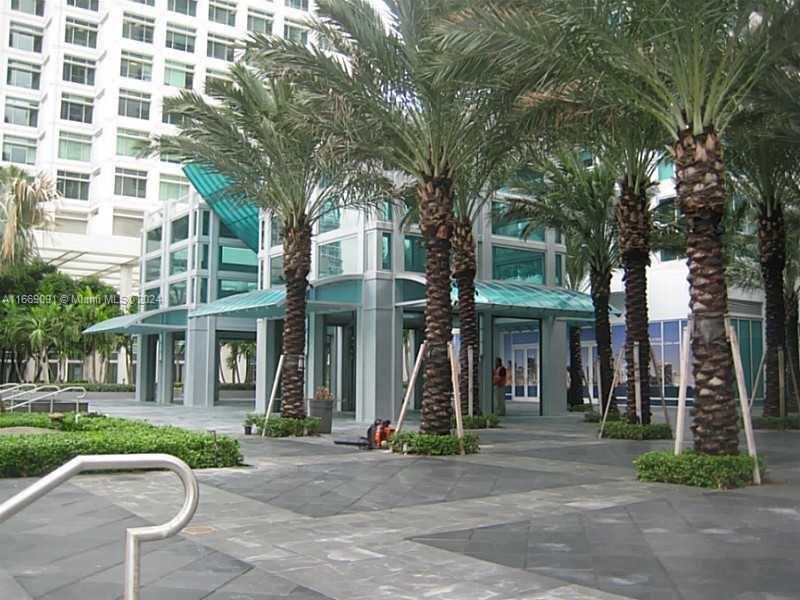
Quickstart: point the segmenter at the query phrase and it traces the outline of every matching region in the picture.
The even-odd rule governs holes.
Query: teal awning
[[[241,198],[237,198],[227,193],[229,186],[228,180],[224,177],[205,167],[195,164],[189,164],[182,167],[185,175],[210,207],[219,217],[222,222],[229,229],[251,250],[258,252],[259,220],[259,207]]]
[[[83,331],[84,334],[115,333],[132,334],[150,334],[182,330],[186,328],[187,312],[186,308],[171,308],[142,312],[134,314],[121,316],[101,321],[90,326]]]
[[[258,290],[229,296],[210,303],[198,306],[188,317],[192,318],[215,316],[227,316],[239,318],[282,318],[285,312],[286,293],[284,287],[265,290]],[[335,300],[326,300],[308,299],[307,304],[307,313],[327,313],[352,311],[358,308],[358,304],[343,302]]]

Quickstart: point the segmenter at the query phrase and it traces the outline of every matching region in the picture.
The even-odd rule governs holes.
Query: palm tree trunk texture
[[[626,333],[625,342],[626,371],[627,375],[627,417],[629,422],[636,423],[640,418],[642,424],[650,424],[650,346],[648,326],[647,281],[646,269],[649,264],[650,247],[649,240],[650,225],[646,194],[636,192],[623,181],[621,194],[616,213],[618,226],[620,249],[624,268]],[[636,384],[637,372],[635,355],[638,342],[638,376],[641,404],[641,415],[636,415]]]
[[[797,384],[800,386],[800,342],[798,330],[800,323],[800,315],[798,309],[798,297],[792,290],[785,295],[786,333],[786,343],[787,353],[786,362],[787,368],[786,381],[791,382],[790,393],[789,397],[794,398],[793,402],[787,401],[787,408],[794,411],[800,398],[798,398],[798,390],[795,390],[791,369],[794,368],[794,373],[798,380]]]
[[[590,272],[590,290],[594,308],[595,326],[595,335],[600,367],[600,378],[601,410],[604,411],[610,395],[613,375],[613,354],[611,342],[611,332],[609,315],[610,305],[610,292],[611,274],[610,270],[597,271],[593,267]],[[617,411],[616,403],[612,401],[610,411]]]
[[[451,374],[448,353],[448,344],[452,338],[452,319],[450,265],[450,256],[453,220],[452,182],[447,177],[432,177],[419,184],[418,193],[420,202],[419,215],[419,224],[426,246],[426,288],[425,335],[426,349],[420,431],[429,434],[448,434],[450,430],[450,419],[452,411],[450,397],[452,391]]]
[[[578,327],[569,327],[569,344],[570,364],[569,368],[570,384],[568,391],[568,406],[573,407],[583,404],[583,388],[582,384],[583,374],[581,347],[581,329]]]
[[[305,330],[306,320],[306,296],[310,267],[311,245],[311,227],[304,222],[292,228],[287,227],[284,233],[284,274],[286,282],[286,307],[283,331],[283,352],[284,356],[283,371],[281,377],[282,417],[297,418],[305,418],[304,378]]]
[[[722,236],[723,230],[722,221],[726,198],[722,149],[716,132],[710,129],[699,135],[694,135],[690,129],[680,133],[679,139],[674,145],[679,206],[687,221],[687,249],[689,272],[690,306],[693,325],[691,351],[695,390],[692,427],[695,451],[708,454],[738,454],[738,424],[733,389],[733,369],[731,347],[725,327],[728,298],[724,269]]]
[[[763,415],[767,417],[780,416],[780,397],[779,376],[780,372],[779,351],[785,348],[785,332],[784,279],[786,234],[781,203],[762,203],[758,221],[759,258],[765,293],[765,321],[766,357],[765,390]]]
[[[473,414],[480,414],[478,366],[479,359],[478,350],[478,319],[475,304],[475,278],[477,273],[474,236],[471,220],[467,219],[455,222],[453,238],[453,275],[458,287],[459,316],[461,340],[459,362],[460,366],[459,381],[459,389],[462,413],[468,413],[469,390],[469,357],[468,348],[472,347],[473,351],[472,369],[473,375]]]

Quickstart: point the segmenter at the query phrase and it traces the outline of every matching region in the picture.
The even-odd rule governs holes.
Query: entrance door
[[[512,378],[512,399],[516,401],[539,401],[539,344],[527,344],[525,345],[513,345],[511,366]]]
[[[592,403],[597,403],[599,394],[597,387],[598,371],[598,356],[596,342],[583,342],[581,345],[581,360],[584,373],[583,397],[589,397]]]

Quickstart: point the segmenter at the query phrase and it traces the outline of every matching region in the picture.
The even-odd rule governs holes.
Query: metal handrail
[[[60,389],[58,385],[52,384],[46,384],[42,385],[34,386],[34,387],[19,391],[13,394],[5,399],[6,401],[15,399],[21,397],[47,389],[54,390]],[[27,385],[34,385],[32,384],[24,384]]]
[[[38,384],[32,383],[10,383],[12,382],[0,385],[0,396],[6,393],[17,392],[17,394],[22,394],[26,392],[21,388],[26,388],[27,390],[31,390],[36,388]]]
[[[28,406],[28,412],[31,412],[31,405],[35,402],[50,398],[50,413],[53,412],[55,397],[64,392],[73,391],[77,391],[80,393],[75,396],[75,410],[76,414],[79,413],[79,401],[86,397],[87,391],[84,386],[70,386],[63,388],[58,388],[43,395],[23,401],[6,409],[9,411],[13,411],[18,408],[25,406]]]
[[[140,542],[161,540],[175,535],[189,523],[194,515],[199,501],[199,487],[195,476],[190,467],[183,461],[173,456],[165,454],[132,454],[130,455],[89,455],[76,457],[0,505],[0,524],[6,520],[65,482],[78,473],[89,470],[169,469],[177,475],[183,484],[184,494],[184,502],[179,512],[170,520],[159,525],[126,529],[124,569],[124,600],[139,600],[140,576]]]

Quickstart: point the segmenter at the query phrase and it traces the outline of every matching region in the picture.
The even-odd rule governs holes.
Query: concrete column
[[[276,373],[278,361],[282,350],[279,343],[279,331],[280,321],[263,319],[257,322],[257,362],[256,385],[256,399],[255,412],[265,413]],[[280,398],[280,387],[276,397]]]
[[[566,374],[567,338],[566,323],[551,317],[546,317],[541,320],[540,342],[541,380],[541,414],[546,417],[567,414],[567,397]]]
[[[171,404],[173,400],[173,393],[174,335],[169,332],[165,332],[158,335],[158,360],[156,368],[158,372],[157,383],[157,392],[156,396],[158,404]]]
[[[155,400],[155,395],[156,337],[155,335],[139,335],[137,342],[137,361],[135,395],[135,399],[140,402],[150,402]]]
[[[127,313],[132,291],[132,264],[120,265],[120,284],[119,289],[120,297],[122,302],[121,307],[123,311]],[[129,383],[127,373],[127,349],[123,346],[118,347],[116,383],[121,384],[125,384]]]
[[[322,385],[323,376],[324,344],[324,317],[311,313],[307,319],[307,341],[305,371],[305,379],[306,399],[312,398],[316,389]]]
[[[185,361],[184,390],[184,406],[212,407],[216,404],[218,373],[218,354],[216,340],[216,317],[203,317],[187,319]]]
[[[400,383],[400,355],[402,339],[402,317],[398,318],[394,307],[393,280],[386,278],[370,278],[363,281],[362,306],[358,316],[357,331],[357,367],[358,371],[356,397],[356,422],[370,422],[378,418],[395,419],[399,411]]]

